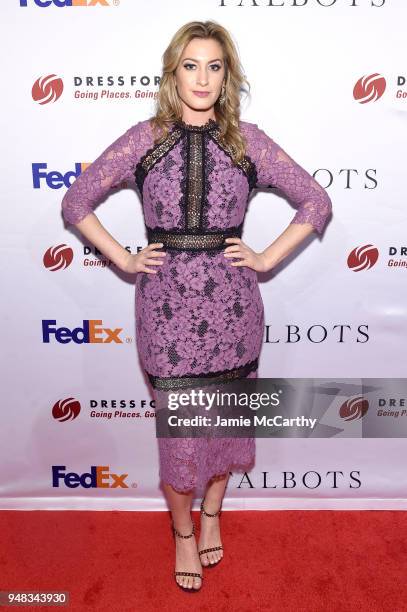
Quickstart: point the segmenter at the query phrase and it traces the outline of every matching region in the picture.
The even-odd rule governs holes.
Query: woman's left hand
[[[231,259],[235,257],[241,258],[240,261],[231,261],[230,266],[247,266],[258,272],[267,272],[269,269],[264,253],[256,253],[239,238],[227,238],[224,240],[231,245],[226,248],[224,252],[224,257]]]

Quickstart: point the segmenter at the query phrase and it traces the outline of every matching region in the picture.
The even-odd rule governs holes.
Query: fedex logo
[[[52,487],[60,488],[60,480],[67,488],[76,488],[80,486],[84,488],[128,488],[128,486],[124,481],[128,474],[119,474],[110,473],[109,466],[91,466],[90,472],[84,473],[80,475],[74,472],[66,472],[66,466],[52,466]]]
[[[119,328],[113,329],[102,327],[102,320],[83,320],[83,326],[72,329],[65,327],[56,327],[56,320],[42,320],[43,343],[50,343],[51,337],[55,337],[56,341],[62,344],[73,342],[77,344],[90,343],[109,343],[113,342],[123,344],[122,340],[118,337],[123,328]]]
[[[110,6],[108,0],[31,0],[32,3],[39,7],[44,8],[54,5],[55,7],[60,8],[76,6],[86,6],[84,7],[93,6]],[[28,0],[20,0],[20,7],[27,7],[28,3]]]
[[[57,171],[47,171],[47,163],[32,163],[33,187],[37,189],[41,188],[41,181],[45,181],[48,188],[55,189],[59,189],[64,186],[68,189],[71,184],[70,180],[73,176],[76,179],[86,168],[90,164],[82,163],[75,163],[75,171],[69,171],[64,174]]]

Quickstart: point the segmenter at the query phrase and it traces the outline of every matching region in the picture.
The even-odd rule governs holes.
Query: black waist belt
[[[176,230],[154,229],[147,227],[148,243],[163,243],[165,248],[170,248],[180,250],[204,250],[221,249],[231,245],[225,242],[225,238],[232,237],[241,237],[243,223],[238,226],[225,229],[221,231],[205,233],[192,232],[186,233]]]
[[[147,372],[148,377],[153,388],[164,391],[168,391],[186,388],[203,387],[214,384],[223,384],[247,377],[252,372],[258,369],[258,358],[256,358],[244,365],[232,369],[209,373],[199,374],[193,375],[189,374],[177,377],[161,377],[155,376]]]

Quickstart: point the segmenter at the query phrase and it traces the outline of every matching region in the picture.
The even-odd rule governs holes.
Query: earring
[[[222,106],[226,101],[226,98],[225,87],[223,84],[221,94],[219,98],[219,102]]]

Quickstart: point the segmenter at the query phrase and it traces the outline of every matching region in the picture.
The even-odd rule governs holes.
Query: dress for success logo
[[[57,271],[69,267],[72,262],[73,258],[73,250],[65,244],[61,244],[54,246],[47,249],[43,257],[43,263],[45,268],[50,271]]]
[[[79,401],[71,397],[66,399],[60,400],[55,403],[52,409],[52,415],[54,419],[60,422],[63,422],[77,418],[81,410],[81,406]]]
[[[370,244],[364,244],[366,245],[359,246],[352,250],[348,256],[347,260],[347,264],[350,269],[356,272],[363,270],[369,269],[375,265],[379,257],[379,252],[377,248]]]
[[[354,87],[353,94],[355,100],[362,104],[375,101],[382,97],[386,89],[386,81],[384,77],[378,73],[372,73],[374,74],[365,75],[358,80]]]
[[[128,474],[123,474],[119,475],[110,472],[110,466],[91,466],[90,472],[84,473],[80,475],[74,472],[66,472],[66,466],[52,466],[52,486],[58,488],[60,485],[60,480],[67,488],[75,488],[79,487],[88,488],[128,488],[128,486],[124,481]]]
[[[40,77],[36,80],[32,88],[32,97],[34,101],[41,105],[42,105],[57,101],[61,96],[64,88],[62,79],[53,74],[48,74],[48,75]]]

